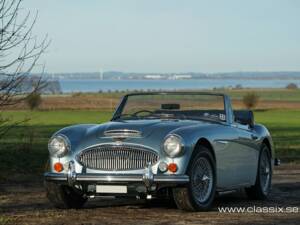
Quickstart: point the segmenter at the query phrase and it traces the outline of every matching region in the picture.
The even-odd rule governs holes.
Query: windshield
[[[224,96],[221,95],[189,93],[178,93],[174,94],[168,93],[155,94],[151,93],[135,94],[126,96],[114,116],[114,119],[183,119],[206,120],[212,120],[222,122],[226,121],[226,116],[224,102]]]

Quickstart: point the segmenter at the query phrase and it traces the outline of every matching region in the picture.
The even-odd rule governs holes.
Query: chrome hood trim
[[[107,130],[102,134],[105,134],[103,135],[107,137],[118,138],[130,138],[135,137],[137,138],[142,136],[142,134],[141,132],[137,130],[123,129],[115,129],[113,130]]]

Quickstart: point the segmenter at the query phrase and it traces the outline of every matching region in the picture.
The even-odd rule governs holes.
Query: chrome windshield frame
[[[137,93],[134,93],[126,94],[121,100],[112,117],[111,121],[115,121],[117,119],[121,116],[124,108],[129,97],[132,96],[152,95],[201,95],[218,96],[223,97],[224,105],[225,119],[224,123],[229,124],[231,124],[233,120],[232,114],[232,110],[229,96],[225,94],[221,93],[207,92],[141,92]]]

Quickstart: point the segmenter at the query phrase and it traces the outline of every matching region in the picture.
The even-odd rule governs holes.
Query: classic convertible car
[[[185,92],[165,93],[135,93],[124,96],[112,117],[111,121],[103,124],[86,124],[67,127],[54,134],[50,140],[48,146],[50,157],[48,170],[44,175],[48,198],[56,208],[81,208],[88,198],[100,196],[131,197],[150,199],[165,196],[172,198],[179,209],[194,211],[202,211],[209,210],[216,194],[244,188],[249,197],[255,199],[265,199],[270,192],[273,167],[275,159],[272,140],[269,132],[263,125],[255,124],[252,111],[233,111],[229,97],[225,94]]]

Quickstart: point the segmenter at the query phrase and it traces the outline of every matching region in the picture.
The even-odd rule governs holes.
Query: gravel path
[[[242,192],[219,197],[216,200],[212,212],[205,212],[193,213],[180,211],[166,204],[150,203],[145,203],[144,201],[126,200],[93,200],[88,202],[83,210],[59,210],[52,208],[45,196],[44,190],[40,183],[14,184],[0,184],[0,225],[5,224],[35,224],[39,225],[44,224],[84,224],[88,225],[97,224],[131,224],[144,225],[151,224],[155,225],[162,224],[193,224],[197,225],[204,224],[300,224],[300,212],[296,213],[248,213],[220,213],[218,207],[259,207],[272,207],[276,208],[295,207],[300,211],[300,165],[283,165],[276,169],[273,180],[273,191],[268,201],[249,201]]]

